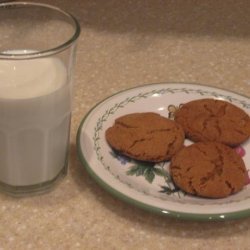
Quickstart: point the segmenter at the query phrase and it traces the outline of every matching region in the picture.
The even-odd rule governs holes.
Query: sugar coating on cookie
[[[250,135],[250,118],[248,114],[243,110],[236,106],[228,102],[220,100],[212,99],[199,99],[184,104],[175,114],[175,121],[179,123],[183,128],[187,137],[195,142],[202,141],[215,141],[223,143],[230,146],[234,146],[238,145],[242,143],[248,139]]]
[[[170,168],[170,172],[175,185],[187,193],[203,197],[212,198],[222,198],[238,192],[243,188],[246,183],[248,177],[246,168],[243,159],[231,148],[223,144],[215,142],[199,142],[183,148],[171,159]]]
[[[134,113],[122,116],[116,119],[114,125],[106,130],[105,136],[107,141],[112,148],[120,153],[135,159],[143,161],[158,162],[168,160],[183,146],[185,137],[184,132],[181,126],[175,122],[156,113],[150,112],[144,113]]]

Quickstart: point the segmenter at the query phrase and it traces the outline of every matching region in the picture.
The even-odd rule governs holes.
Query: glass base
[[[50,191],[61,179],[67,175],[68,169],[68,164],[66,164],[56,177],[48,181],[32,185],[24,186],[15,186],[0,182],[0,191],[2,191],[2,192],[15,197],[21,197],[35,195],[44,193]]]

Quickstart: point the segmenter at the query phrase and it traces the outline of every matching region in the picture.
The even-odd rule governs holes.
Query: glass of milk
[[[0,190],[4,191],[15,196],[21,196],[27,194],[43,192],[52,188],[57,181],[66,175],[68,158],[72,95],[72,72],[75,60],[76,42],[80,32],[80,27],[76,19],[70,14],[53,6],[35,3],[11,2],[0,4]]]

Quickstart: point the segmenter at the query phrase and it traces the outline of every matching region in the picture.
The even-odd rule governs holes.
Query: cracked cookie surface
[[[181,126],[175,122],[156,113],[150,112],[144,113],[134,113],[122,116],[116,119],[114,125],[106,130],[105,136],[107,141],[112,148],[120,153],[135,159],[143,161],[158,162],[168,160],[183,146],[184,140],[184,132]]]
[[[175,117],[175,121],[181,125],[185,131],[186,137],[190,139],[195,142],[202,141],[215,141],[223,143],[230,146],[234,146],[238,145],[242,143],[248,139],[250,135],[250,118],[248,114],[243,110],[236,106],[228,102],[220,100],[212,99],[200,99],[198,100],[191,101],[185,104],[176,112]]]
[[[231,148],[223,144],[215,142],[199,142],[183,148],[171,159],[170,168],[171,175],[175,184],[181,189],[187,193],[203,197],[212,198],[222,198],[238,192],[246,185],[247,177],[247,172],[243,159]]]

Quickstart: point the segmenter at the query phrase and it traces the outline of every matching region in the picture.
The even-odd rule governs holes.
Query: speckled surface
[[[149,83],[172,81],[192,82],[225,88],[250,96],[250,65],[249,61],[250,49],[250,3],[246,0],[232,1],[189,1],[137,0],[133,1],[97,0],[70,1],[48,0],[43,2],[56,5],[73,13],[80,20],[82,31],[78,44],[77,63],[75,73],[75,83],[74,106],[72,120],[70,160],[68,174],[53,191],[43,195],[16,199],[0,193],[0,249],[104,249],[223,249],[227,250],[250,249],[250,218],[233,221],[219,222],[194,222],[177,220],[148,213],[116,199],[97,185],[89,176],[77,158],[75,139],[77,130],[80,122],[89,109],[102,99],[123,89]]]

